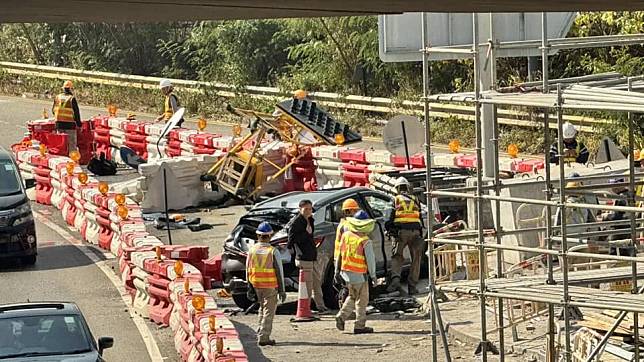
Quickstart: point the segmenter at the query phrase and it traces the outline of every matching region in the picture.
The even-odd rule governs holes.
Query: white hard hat
[[[159,87],[162,89],[168,87],[172,87],[172,84],[170,80],[168,79],[162,79],[159,83]]]
[[[404,185],[405,186],[409,186],[409,184],[408,180],[404,177],[403,178],[402,176],[397,179],[396,180],[394,184],[395,187],[399,187]]]
[[[567,139],[574,138],[577,132],[577,131],[574,125],[568,122],[567,122],[563,124],[563,138]]]

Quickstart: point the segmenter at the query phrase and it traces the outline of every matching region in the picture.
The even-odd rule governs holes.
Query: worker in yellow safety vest
[[[57,95],[54,100],[52,111],[55,121],[56,129],[59,133],[63,133],[67,135],[68,153],[77,149],[77,133],[76,129],[81,126],[81,120],[79,107],[73,92],[73,82],[67,79],[62,86],[63,92]]]
[[[375,256],[372,243],[369,237],[375,226],[375,220],[371,219],[365,211],[360,210],[352,217],[346,219],[347,230],[342,233],[339,258],[335,260],[335,274],[343,279],[349,291],[348,296],[335,318],[336,322],[336,328],[342,331],[345,327],[345,323],[355,309],[355,315],[354,334],[373,333],[373,328],[366,326],[366,309],[369,299],[369,278],[374,281],[376,277],[375,262]]]
[[[401,291],[401,272],[404,259],[403,254],[405,247],[409,247],[411,256],[411,267],[408,278],[408,294],[411,295],[419,293],[416,287],[419,277],[420,271],[420,265],[424,244],[422,233],[423,227],[420,212],[420,205],[415,196],[411,195],[409,183],[405,177],[399,177],[394,183],[397,193],[394,200],[394,212],[386,226],[389,235],[393,236],[394,240],[392,247],[392,261],[390,279],[387,291],[392,292],[397,290]]]
[[[343,216],[340,220],[336,230],[335,242],[334,247],[334,260],[338,259],[340,252],[340,245],[341,237],[343,233],[347,228],[347,218],[352,216],[361,209],[358,204],[355,200],[350,198],[345,200],[342,204],[342,210]]]
[[[270,242],[273,231],[271,225],[266,222],[262,222],[258,227],[256,231],[258,238],[258,242],[249,248],[246,266],[247,276],[247,281],[254,287],[259,307],[259,326],[257,336],[259,346],[275,345],[275,340],[270,339],[273,320],[277,306],[278,295],[283,304],[286,298],[285,287],[283,277],[283,271],[279,252],[275,247],[271,246]]]
[[[156,122],[167,122],[180,107],[180,103],[178,98],[173,92],[173,86],[171,81],[167,79],[162,79],[159,84],[160,89],[165,98],[164,103],[164,110],[163,114],[156,118]],[[180,127],[184,121],[182,118],[179,123],[176,124]]]
[[[563,154],[559,156],[558,142],[553,143],[549,151],[549,163],[559,164],[560,157],[566,164],[577,163],[584,164],[588,162],[589,156],[589,152],[584,143],[577,140],[577,131],[574,125],[568,122],[563,124],[562,129],[563,144]]]

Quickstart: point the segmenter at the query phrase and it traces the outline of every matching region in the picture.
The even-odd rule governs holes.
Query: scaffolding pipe
[[[634,138],[635,126],[634,114],[630,113],[628,115],[629,143],[629,199],[629,206],[635,207],[635,184],[634,175],[635,171],[634,158],[634,146],[635,142]],[[633,314],[634,336],[634,361],[640,361],[639,323],[639,315],[635,311]],[[636,256],[638,251],[636,242],[637,238],[636,225],[636,212],[630,212],[631,239],[634,256]],[[631,263],[632,273],[632,287],[631,292],[634,294],[638,293],[637,263],[633,262]],[[632,93],[632,84],[633,80],[629,76],[627,83],[629,93]]]
[[[435,303],[434,258],[433,243],[430,237],[428,241],[428,256],[429,270],[428,274],[429,282],[430,313],[431,323],[432,361],[438,362],[437,351],[437,340],[436,336],[437,330],[436,317],[439,312]],[[423,98],[424,114],[426,159],[431,159],[431,138],[429,116],[430,111],[428,98],[429,92],[429,74],[428,51],[422,51],[423,81]],[[427,219],[428,230],[432,230],[433,226],[433,213],[432,208],[431,195],[426,194],[426,204],[428,208]],[[421,29],[422,43],[425,50],[427,46],[426,34],[427,30],[426,16],[424,12],[421,15]],[[431,189],[432,180],[431,177],[431,170],[426,173],[426,186],[428,190]],[[445,347],[446,355],[449,355],[447,347]]]
[[[620,310],[630,312],[640,312],[644,311],[644,305],[639,308],[635,307],[631,304],[615,303],[584,302],[570,301],[567,305],[574,307],[597,309]],[[494,291],[487,291],[488,295],[509,299],[520,300],[558,305],[563,305],[562,301],[559,299],[542,296],[535,296],[533,295],[527,296],[523,293],[500,292]]]
[[[590,362],[596,357],[599,352],[606,344],[609,339],[613,334],[618,327],[620,325],[627,315],[627,311],[620,311],[615,321],[611,327],[598,343],[587,357],[585,362]],[[644,292],[644,286],[635,292],[640,294]],[[639,329],[639,325],[634,322],[633,324],[634,328],[634,331]],[[636,361],[639,361],[639,357],[633,359]],[[634,338],[638,338],[638,335],[634,335]],[[634,316],[638,314],[634,312]]]
[[[497,107],[493,105],[493,132],[494,164],[494,188],[495,196],[500,197],[500,183],[499,144],[499,131],[497,113]],[[503,302],[503,298],[498,298],[498,312],[499,354],[499,359],[501,362],[505,360],[505,336]],[[503,229],[501,225],[501,204],[499,200],[495,200],[495,238],[498,245],[502,244]],[[503,270],[503,252],[499,250],[496,254],[497,273],[496,274],[498,278],[502,278],[504,273]],[[489,22],[493,22],[491,18]]]
[[[644,208],[640,207],[619,206],[609,205],[589,204],[565,202],[565,207],[572,208],[615,211],[632,212],[644,212]],[[556,207],[561,205],[558,202],[541,200],[521,198],[511,197],[498,197],[491,195],[484,195],[480,198],[490,200],[496,200],[508,202],[547,206],[551,206]],[[437,190],[429,192],[433,196],[445,196],[465,198],[475,199],[478,196],[472,194]]]
[[[481,196],[483,192],[482,185],[483,181],[482,176],[483,169],[482,164],[482,146],[483,142],[482,137],[481,106],[479,101],[481,92],[480,75],[480,58],[478,41],[479,39],[479,31],[478,14],[473,13],[473,43],[472,47],[474,75],[475,119],[476,141],[477,171],[476,175],[477,187],[475,199],[477,210],[477,221],[478,239],[477,246],[479,253],[479,281],[480,315],[481,325],[479,350],[481,355],[481,361],[487,362],[487,352],[488,348],[487,333],[486,302],[485,290],[486,278],[487,273],[485,248],[483,247],[484,237],[482,226],[483,220],[483,213],[481,212],[483,204]]]

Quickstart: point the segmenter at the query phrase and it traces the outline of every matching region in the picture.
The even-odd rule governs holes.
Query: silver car
[[[241,217],[238,224],[232,231],[224,243],[224,252],[222,256],[222,273],[225,289],[231,293],[236,304],[241,308],[246,309],[252,304],[246,296],[247,287],[245,267],[247,252],[256,239],[255,232],[258,224],[265,221],[269,222],[276,232],[271,242],[281,252],[287,291],[296,291],[298,287],[298,270],[295,266],[293,253],[287,248],[287,233],[284,227],[297,213],[299,202],[304,199],[311,200],[314,208],[315,232],[314,237],[319,244],[319,251],[333,255],[334,244],[336,229],[342,216],[342,204],[346,199],[353,198],[373,219],[377,220],[377,225],[371,236],[376,254],[378,277],[386,276],[392,253],[391,243],[386,240],[385,231],[385,222],[388,221],[393,211],[393,198],[386,193],[363,187],[352,188],[333,189],[310,192],[293,192],[281,195],[254,205],[247,214]],[[337,294],[333,287],[333,265],[332,259],[326,267],[326,271],[323,287],[324,300],[326,305],[331,308],[337,307]]]

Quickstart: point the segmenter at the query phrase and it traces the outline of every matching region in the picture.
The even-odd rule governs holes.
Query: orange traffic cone
[[[298,301],[296,317],[291,319],[291,322],[307,322],[319,320],[319,318],[314,317],[311,311],[310,292],[307,287],[306,281],[308,281],[311,276],[310,270],[300,269],[299,276]]]

